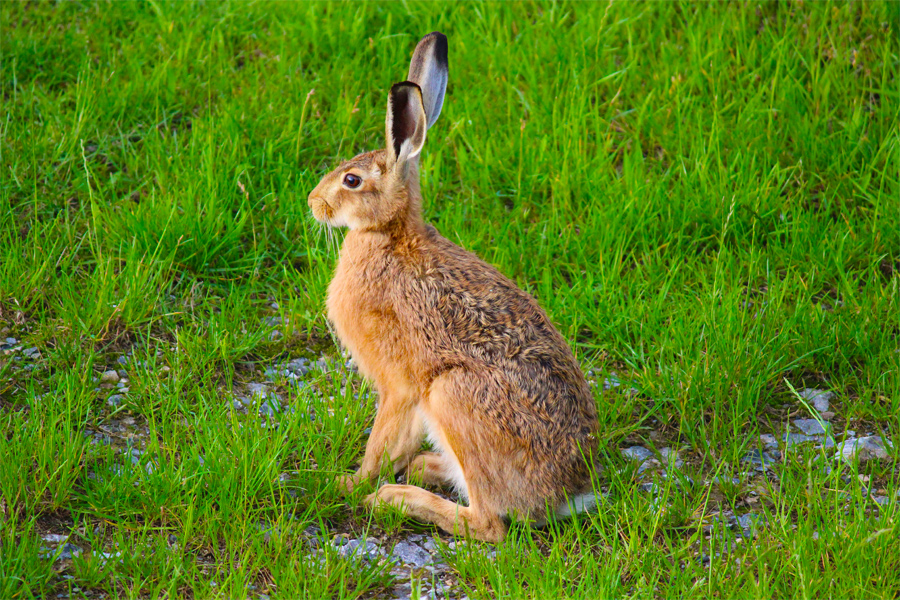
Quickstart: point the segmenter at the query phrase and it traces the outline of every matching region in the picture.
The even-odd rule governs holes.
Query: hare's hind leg
[[[448,467],[443,456],[435,452],[422,452],[411,461],[407,470],[407,478],[410,483],[420,483],[426,485],[441,485],[453,483]]]
[[[408,516],[421,521],[433,523],[442,529],[450,533],[493,543],[499,543],[505,537],[507,528],[499,516],[483,509],[475,503],[468,507],[451,502],[421,488],[409,485],[384,485],[377,491],[366,498],[367,504],[376,507],[381,504],[394,506]]]

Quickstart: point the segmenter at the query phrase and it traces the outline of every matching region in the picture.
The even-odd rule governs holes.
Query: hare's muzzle
[[[333,217],[333,210],[325,200],[320,196],[311,193],[308,198],[308,206],[309,206],[313,216],[318,221],[325,222]]]

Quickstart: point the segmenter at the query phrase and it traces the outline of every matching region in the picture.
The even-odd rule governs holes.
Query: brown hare
[[[549,511],[565,516],[592,501],[589,458],[596,448],[597,410],[593,396],[568,345],[533,298],[490,265],[446,239],[422,220],[418,165],[427,132],[441,112],[448,75],[448,38],[435,31],[418,42],[406,81],[392,85],[387,101],[386,148],[358,155],[327,174],[308,196],[314,218],[328,225],[348,228],[327,297],[327,311],[339,338],[381,397],[360,470],[339,482],[347,493],[363,482],[376,480],[384,467],[406,472],[408,481],[453,486],[469,506],[459,505],[415,485],[384,485],[365,499],[369,505],[391,504],[411,517],[432,523],[449,532],[497,543],[505,537],[509,517],[543,523]],[[426,436],[436,451],[419,452]]]

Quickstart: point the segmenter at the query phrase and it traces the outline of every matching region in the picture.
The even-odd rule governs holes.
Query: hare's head
[[[309,195],[308,202],[315,219],[332,226],[343,226],[353,229],[381,229],[400,219],[419,218],[421,200],[418,185],[418,158],[426,138],[426,132],[436,121],[441,111],[448,75],[448,52],[447,39],[442,33],[434,32],[424,37],[415,48],[407,80],[393,85],[388,96],[386,123],[386,149],[361,154],[343,163],[324,177]]]

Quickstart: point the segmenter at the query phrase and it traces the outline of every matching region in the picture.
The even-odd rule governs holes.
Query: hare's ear
[[[426,138],[426,114],[420,89],[418,85],[408,81],[395,84],[391,88],[388,100],[386,123],[386,131],[388,162],[388,168],[400,167],[404,180],[408,171],[409,161],[417,156],[421,151]]]
[[[431,127],[437,119],[441,111],[448,78],[448,48],[447,37],[439,32],[433,32],[421,39],[414,52],[411,62],[407,80],[416,84],[421,88],[427,121],[427,128]]]

